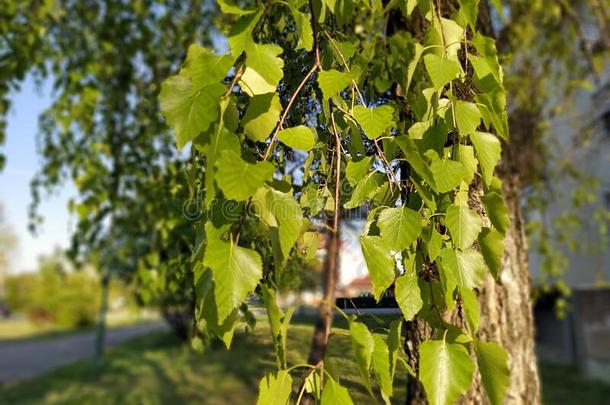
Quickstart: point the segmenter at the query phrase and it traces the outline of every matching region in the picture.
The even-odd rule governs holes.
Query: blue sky
[[[5,144],[0,146],[7,159],[5,168],[0,173],[0,200],[4,206],[5,215],[18,239],[18,245],[10,257],[9,272],[15,272],[36,270],[38,255],[51,253],[57,247],[67,247],[69,239],[69,215],[67,209],[67,202],[69,198],[76,195],[76,191],[71,184],[65,186],[52,195],[43,195],[40,212],[45,219],[36,237],[28,232],[28,207],[31,201],[29,184],[39,166],[40,159],[36,152],[36,138],[39,114],[51,103],[51,83],[48,81],[44,83],[41,89],[37,89],[32,77],[27,77],[19,92],[13,94],[11,98],[13,103],[8,115],[7,139]]]

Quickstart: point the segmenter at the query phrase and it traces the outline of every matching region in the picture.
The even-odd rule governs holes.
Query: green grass
[[[92,370],[89,362],[83,361],[64,367],[32,380],[0,386],[0,404],[41,404],[180,404],[191,403],[211,405],[240,404],[255,404],[259,381],[266,373],[275,369],[275,357],[266,322],[259,321],[253,333],[237,332],[230,351],[216,345],[203,354],[197,353],[181,344],[168,334],[158,333],[135,339],[108,351],[104,371],[97,381],[91,379]],[[356,403],[371,403],[370,399],[359,381],[358,371],[352,358],[350,341],[348,336],[334,335],[331,340],[330,349],[331,359],[326,366],[341,377],[341,381],[350,391]],[[289,331],[287,358],[290,364],[305,363],[313,327],[297,319]],[[400,369],[397,376],[396,393],[397,403],[404,403],[406,373]],[[338,320],[338,330],[345,328],[345,323]]]
[[[588,379],[584,377],[577,367],[546,363],[540,364],[540,372],[542,380],[542,390],[543,402],[547,404],[578,405],[595,405],[610,404],[610,386],[601,382]]]
[[[34,339],[54,337],[67,334],[91,331],[96,329],[96,325],[93,325],[81,328],[71,328],[50,323],[44,324],[34,324],[24,317],[9,319],[0,319],[0,342],[23,340],[24,339]],[[132,312],[124,311],[113,313],[109,313],[107,321],[108,327],[112,328],[157,321],[161,318],[156,314],[136,314]]]
[[[0,404],[190,404],[222,405],[229,404],[255,404],[260,377],[275,369],[275,359],[266,323],[260,320],[254,332],[246,333],[242,330],[237,332],[230,352],[217,345],[200,355],[165,333],[157,333],[136,339],[108,351],[104,372],[96,381],[91,378],[92,370],[89,362],[83,361],[58,369],[33,380],[0,386]],[[543,364],[541,368],[544,401],[549,404],[604,404],[610,397],[610,387],[583,379],[574,368]],[[346,326],[345,321],[337,320],[330,346],[330,359],[326,365],[332,373],[341,377],[341,383],[348,388],[356,404],[374,403],[366,393],[353,360],[349,338],[340,334]],[[312,331],[311,321],[307,319],[295,319],[289,331],[288,358],[290,365],[305,362]],[[395,384],[394,403],[404,403],[406,374],[399,368]]]

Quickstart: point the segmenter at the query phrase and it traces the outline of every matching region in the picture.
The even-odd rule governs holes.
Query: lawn
[[[96,325],[76,329],[58,325],[53,323],[39,324],[32,323],[24,316],[7,319],[0,319],[0,342],[5,341],[26,339],[27,338],[42,338],[53,337],[65,334],[96,330]],[[151,312],[143,312],[137,313],[130,311],[116,311],[108,314],[107,323],[109,328],[119,327],[148,322],[158,322],[160,318],[158,314]]]
[[[243,404],[255,404],[259,380],[266,373],[275,368],[275,358],[265,322],[261,320],[253,333],[237,332],[230,352],[216,346],[203,354],[196,353],[181,344],[168,334],[158,333],[136,339],[109,351],[103,374],[95,381],[91,379],[91,366],[87,361],[78,362],[32,380],[0,387],[0,404],[15,404],[65,403],[84,404],[204,404],[208,405]],[[574,369],[567,367],[542,365],[543,394],[547,404],[604,404],[610,396],[610,387],[584,380]],[[341,376],[341,383],[349,389],[356,404],[374,403],[366,393],[362,385],[351,352],[351,345],[348,337],[338,334],[331,338],[329,368],[333,374]],[[312,329],[311,324],[295,322],[290,329],[288,343],[288,358],[291,365],[305,361]],[[395,386],[394,403],[404,403],[406,374],[399,369]],[[338,333],[345,328],[345,322],[338,322]]]

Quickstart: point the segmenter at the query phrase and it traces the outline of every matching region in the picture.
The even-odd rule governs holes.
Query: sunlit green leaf
[[[415,241],[421,232],[422,222],[421,215],[417,212],[405,207],[399,207],[397,208],[387,208],[381,211],[377,222],[380,230],[380,236],[391,250],[398,251],[405,249]]]
[[[234,4],[228,0],[216,0],[222,12],[227,14],[244,15],[253,13],[257,11],[257,9],[247,9],[245,10]]]
[[[478,330],[480,322],[480,308],[477,296],[476,295],[473,290],[466,288],[460,288],[459,290],[465,317],[471,330],[472,335],[474,336]]]
[[[370,139],[375,139],[384,134],[385,131],[394,125],[393,117],[394,109],[391,105],[384,105],[377,107],[368,108],[360,105],[354,107],[353,113],[354,117],[363,130],[366,136]]]
[[[500,233],[504,234],[508,228],[510,223],[509,221],[508,210],[502,197],[495,192],[489,192],[481,198],[487,214],[492,224]]]
[[[502,261],[504,254],[504,237],[500,232],[493,228],[484,228],[478,238],[481,251],[485,261],[495,279],[497,277],[502,267]]]
[[[341,72],[334,69],[331,69],[320,72],[318,75],[318,83],[325,99],[333,97],[345,89],[351,82],[351,81],[357,77],[353,72]]]
[[[178,148],[181,148],[200,133],[207,130],[213,122],[219,119],[219,109],[218,105],[221,97],[225,90],[225,86],[219,83],[201,87],[196,86],[190,79],[180,75],[176,75],[169,78],[162,83],[159,98],[161,111],[174,131]]]
[[[460,72],[460,66],[458,62],[443,56],[439,56],[435,54],[429,53],[423,57],[426,69],[434,86],[435,90],[440,90],[449,82],[457,77]]]
[[[371,365],[379,385],[384,402],[389,405],[393,390],[393,384],[390,366],[390,352],[382,334],[373,333],[374,346]]]
[[[243,90],[250,96],[275,92],[278,85],[283,76],[283,70],[284,63],[282,59],[278,57],[283,51],[281,47],[273,44],[260,44],[252,43],[246,45],[246,68],[241,78],[240,83]]]
[[[464,251],[458,251],[448,248],[444,248],[441,252],[441,256],[443,267],[452,272],[460,287],[473,288],[481,284],[484,280],[487,270],[484,260],[480,253],[473,249],[468,249]]]
[[[205,251],[204,264],[212,270],[215,286],[214,291],[219,323],[222,323],[229,314],[243,302],[249,293],[253,292],[262,276],[262,262],[258,253],[252,250],[237,246],[232,241],[226,242],[213,237],[209,237]],[[206,226],[206,234],[211,236],[212,232],[207,232],[213,225],[209,222]]]
[[[371,364],[374,347],[374,340],[372,335],[368,328],[364,323],[355,321],[350,321],[349,324],[352,347],[360,374],[366,388],[372,394],[372,392],[369,371]]]
[[[435,188],[437,192],[444,193],[450,191],[458,186],[461,182],[465,175],[465,169],[462,163],[454,160],[443,158],[445,159],[440,159],[436,153],[433,153],[433,158],[430,167],[434,180]]]
[[[457,128],[460,135],[465,136],[471,134],[473,134],[479,125],[482,117],[480,112],[476,104],[459,100],[455,102],[454,111],[455,119],[457,123]]]
[[[499,140],[495,135],[488,133],[476,131],[470,135],[470,139],[475,149],[481,168],[483,178],[486,185],[489,186],[492,180],[494,170],[501,156],[501,145]]]
[[[265,140],[275,128],[278,122],[282,108],[280,103],[279,96],[275,93],[268,93],[255,96],[251,98],[247,109],[243,119],[244,130],[246,134],[250,139],[261,142]]]
[[[317,141],[317,134],[314,128],[308,127],[304,125],[300,125],[295,127],[283,129],[278,132],[278,139],[283,143],[292,148],[307,151],[311,150]]]
[[[285,405],[289,404],[290,396],[292,389],[292,378],[287,370],[280,370],[275,373],[270,373],[260,381],[259,396],[257,401],[257,405]]]
[[[477,238],[477,237],[481,230],[482,222],[480,216],[474,211],[462,205],[453,205],[447,208],[446,219],[446,223],[456,247],[457,247],[463,250],[469,248]]]
[[[493,405],[498,405],[502,404],[509,384],[510,371],[508,367],[508,356],[505,350],[499,344],[491,342],[483,342],[477,341],[475,344],[477,354],[478,364],[484,386],[490,400]]]
[[[321,401],[321,405],[353,405],[353,402],[351,398],[347,389],[334,380],[329,378],[326,381],[322,394]]]
[[[390,249],[380,236],[361,236],[360,241],[365,261],[366,261],[373,289],[373,294],[376,300],[379,301],[383,293],[391,284],[394,280],[394,274],[395,262],[390,253]]]
[[[412,320],[415,315],[419,312],[423,304],[418,283],[418,278],[416,273],[412,271],[405,271],[405,274],[396,278],[395,287],[395,294],[396,300],[405,320]]]
[[[217,164],[218,169],[217,182],[226,197],[232,199],[239,201],[245,200],[252,196],[266,181],[271,179],[272,174],[274,170],[274,166],[268,162],[260,162],[253,164],[247,162],[242,159],[237,152],[231,150],[227,150],[222,152]]]
[[[467,351],[461,344],[453,343],[449,343],[444,340],[430,340],[423,342],[420,346],[420,377],[431,405],[448,405],[452,404],[462,395],[466,392],[471,383],[474,369],[474,365]]]

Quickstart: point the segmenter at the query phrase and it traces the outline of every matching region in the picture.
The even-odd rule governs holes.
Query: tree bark
[[[520,189],[517,176],[503,176],[503,191],[511,222],[506,234],[503,267],[496,281],[489,276],[478,292],[481,311],[481,325],[477,337],[484,341],[494,341],[499,343],[505,348],[509,355],[510,384],[504,402],[508,404],[539,404],[541,400],[534,344],[534,325],[532,309],[530,274],[527,259],[527,246],[521,214],[519,197]],[[465,403],[488,403],[478,377],[465,398]]]

